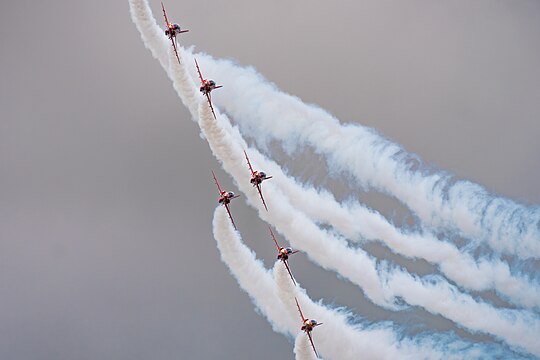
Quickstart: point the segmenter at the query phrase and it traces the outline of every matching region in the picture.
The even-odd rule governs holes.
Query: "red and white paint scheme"
[[[241,195],[235,195],[234,192],[230,191],[226,191],[222,190],[216,177],[213,171],[212,170],[213,177],[219,192],[220,196],[218,200],[218,203],[225,206],[226,209],[233,225],[236,230],[236,226],[235,224],[230,211],[229,205],[232,199],[239,197]]]
[[[268,211],[268,209],[263,196],[262,193],[261,187],[261,183],[265,180],[272,178],[272,176],[267,176],[265,172],[261,171],[254,171],[251,164],[247,154],[245,150],[244,151],[244,152],[249,168],[251,172],[251,177],[250,182],[255,188],[256,186],[260,196],[260,197],[266,210]]]
[[[288,260],[289,256],[299,252],[299,250],[293,250],[293,249],[289,247],[285,248],[280,246],[277,241],[271,228],[269,227],[270,232],[273,240],[277,248],[278,252],[278,254],[277,259],[282,261],[284,264],[292,280],[294,285],[296,285],[296,283],[291,272],[288,264]]]
[[[163,2],[161,2],[163,12],[166,23],[165,35],[171,40],[174,51],[179,62],[180,64],[180,61],[179,56],[177,51],[176,36],[178,34],[187,32],[190,30],[182,30],[178,24],[176,23],[170,23],[168,20],[164,6]]]
[[[216,85],[216,83],[212,80],[208,79],[204,79],[201,72],[198,64],[196,58],[195,60],[196,66],[199,76],[201,82],[200,91],[201,92],[206,96],[214,117],[215,118],[216,118],[214,110],[211,101],[211,94],[210,94],[212,90],[217,89],[223,87],[222,85]]]
[[[308,319],[304,317],[299,305],[298,301],[295,296],[295,298],[296,304],[299,312],[302,319],[302,325],[301,330],[305,332],[308,336],[311,343],[313,349],[317,357],[319,357],[314,345],[311,334],[311,331],[317,326],[323,325],[321,324],[323,323],[318,323],[316,320],[312,319]]]

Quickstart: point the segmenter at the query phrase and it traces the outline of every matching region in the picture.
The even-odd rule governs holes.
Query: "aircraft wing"
[[[232,223],[234,228],[235,228],[235,230],[237,229],[233,219],[230,211],[229,204],[224,204],[227,211],[230,219]]]
[[[179,64],[181,63],[179,57],[177,50],[176,43],[176,37],[171,37],[172,45],[176,56],[179,63]]]
[[[210,107],[214,117],[215,120],[216,118],[216,117],[211,101],[210,94],[208,93],[206,93],[206,96]]]
[[[288,272],[294,285],[296,286],[296,283],[293,277],[289,267],[288,264],[287,260],[283,260],[283,261]]]
[[[204,79],[202,75],[196,59],[195,58],[196,68],[197,68],[201,83],[204,83]]]
[[[249,159],[247,154],[245,150],[244,151],[244,152],[249,168],[252,174],[252,176],[254,175],[254,171],[252,167]]]
[[[266,210],[267,212],[268,210],[268,209],[263,196],[262,194],[262,190],[261,189],[260,184],[257,184],[256,186],[259,193],[261,199]]]
[[[163,13],[165,18],[166,24],[168,29],[169,28],[169,24],[168,20],[164,6],[163,2],[161,2]]]
[[[217,179],[213,171],[212,169],[212,171],[213,177],[216,185],[218,189],[220,196],[224,193],[223,192],[221,189]]]
[[[302,319],[302,323],[306,322],[305,321],[305,319],[301,310],[298,302],[296,296],[295,298],[295,302],[296,300],[297,307]]]
[[[307,332],[307,334],[311,343],[313,349],[317,357],[318,359],[319,357],[314,345],[311,334],[310,332]]]
[[[269,229],[274,242],[278,250],[278,252],[279,252],[281,248],[280,247],[275,237],[271,228],[270,227],[269,225]]]

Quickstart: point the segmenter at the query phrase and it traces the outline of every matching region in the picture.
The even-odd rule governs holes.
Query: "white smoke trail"
[[[461,251],[454,245],[448,242],[439,240],[428,232],[420,233],[400,231],[379,213],[354,202],[349,206],[338,203],[330,192],[317,190],[312,187],[303,186],[283,172],[280,166],[268,159],[257,151],[251,149],[250,156],[253,165],[274,175],[273,183],[288,195],[295,207],[303,212],[315,221],[329,224],[335,229],[352,241],[371,240],[380,240],[394,252],[409,258],[420,258],[437,265],[440,271],[447,277],[468,290],[481,291],[493,289],[504,299],[514,304],[531,308],[540,308],[540,292],[538,284],[532,281],[522,274],[518,275],[513,275],[508,264],[500,260],[483,258],[476,261],[470,254]]]
[[[268,161],[256,151],[252,151],[253,164],[264,163],[263,168],[272,171],[278,184],[291,199],[295,206],[316,220],[327,222],[350,239],[362,238],[382,240],[393,251],[411,258],[421,258],[438,265],[440,270],[450,279],[468,289],[479,291],[494,289],[508,301],[517,305],[532,307],[540,307],[540,292],[537,286],[527,279],[513,276],[508,265],[503,262],[495,260],[480,259],[478,265],[469,254],[460,252],[456,246],[446,242],[442,242],[432,235],[428,234],[421,235],[412,233],[406,234],[398,230],[381,215],[358,204],[348,208],[342,206],[328,193],[321,193],[312,188],[305,188],[284,174],[277,164]],[[197,102],[195,86],[182,63],[177,66],[175,61],[171,62],[173,69],[170,75],[174,86],[183,102],[191,110],[193,118],[197,118],[195,111]],[[179,48],[182,61],[187,57],[187,64],[194,61],[185,55],[184,48]],[[242,143],[246,144],[239,134],[230,134]]]
[[[238,282],[242,289],[246,291],[256,306],[272,325],[274,331],[291,336],[300,332],[301,321],[297,312],[294,297],[297,296],[306,315],[313,314],[325,324],[317,329],[316,346],[327,359],[358,359],[359,355],[372,359],[442,359],[481,358],[485,356],[501,357],[508,356],[515,358],[519,356],[497,346],[472,344],[456,340],[454,336],[440,336],[432,340],[433,335],[411,339],[397,338],[393,324],[387,322],[383,325],[364,327],[349,324],[350,315],[342,311],[333,310],[313,302],[303,291],[292,288],[290,279],[281,264],[277,263],[274,267],[275,278],[262,264],[241,240],[239,233],[234,230],[224,208],[219,206],[214,213],[213,230],[222,259]],[[292,309],[288,301],[288,296],[293,296]]]
[[[293,285],[284,266],[280,262],[276,262],[274,269],[274,274],[275,280],[278,290],[278,295],[287,310],[284,316],[288,316],[295,320],[296,329],[295,333],[299,333],[302,322],[295,303],[295,296],[298,300],[303,312],[304,316],[311,319],[315,318],[318,322],[322,322],[323,325],[314,329],[312,335],[315,346],[320,354],[325,357],[334,357],[338,359],[357,359],[359,354],[362,354],[368,358],[375,358],[375,357],[392,359],[403,357],[404,353],[400,355],[395,347],[387,347],[385,343],[393,343],[392,335],[383,331],[376,329],[372,331],[363,331],[362,337],[355,333],[347,334],[354,337],[347,339],[347,343],[353,343],[357,346],[354,349],[350,347],[336,347],[333,343],[333,334],[340,334],[344,325],[347,324],[347,318],[342,314],[315,303],[302,291]],[[434,357],[427,354],[423,354],[422,357]],[[296,336],[307,336],[302,333]],[[309,343],[309,351],[313,351]],[[381,344],[381,339],[385,340]]]
[[[294,346],[295,360],[316,360],[317,358],[312,349],[307,336],[303,333],[299,333],[296,337]]]
[[[206,112],[209,114],[208,108],[207,110],[206,108]],[[375,272],[375,267],[374,266],[372,267]],[[381,293],[380,291],[376,291],[376,293],[379,292],[377,293]],[[204,112],[204,108],[205,108],[203,105],[203,110]],[[240,177],[236,176],[237,179]],[[258,201],[258,199],[255,200]],[[215,150],[214,148],[213,151]],[[369,266],[368,267],[369,269]]]
[[[327,269],[333,270],[360,286],[368,297],[376,304],[392,308],[394,299],[399,296],[412,305],[420,306],[433,313],[439,314],[472,330],[486,332],[501,338],[511,344],[522,346],[530,351],[540,353],[540,347],[534,345],[534,337],[518,335],[526,334],[530,326],[540,331],[539,321],[532,315],[525,312],[495,309],[485,303],[476,301],[469,296],[461,293],[441,279],[433,283],[419,280],[411,275],[395,270],[387,275],[378,273],[375,261],[360,249],[350,249],[344,240],[340,240],[320,230],[303,215],[292,207],[287,197],[276,189],[271,183],[266,185],[265,191],[269,196],[267,201],[273,212],[263,211],[257,194],[247,180],[248,173],[243,162],[243,153],[240,146],[229,135],[233,130],[225,116],[220,116],[215,120],[205,99],[201,97],[199,109],[199,125],[208,142],[215,157],[223,163],[223,167],[235,179],[240,190],[248,196],[248,202],[259,210],[259,216],[276,226],[277,230],[285,234],[291,244],[304,251],[316,262]],[[172,62],[171,73],[174,77],[180,65]],[[464,316],[469,306],[475,309],[474,316]],[[431,289],[427,293],[410,289]],[[444,302],[433,301],[433,299],[444,299]],[[391,281],[399,276],[399,282]],[[486,321],[494,317],[495,321]]]
[[[172,59],[171,66],[169,70],[169,75],[172,81],[173,86],[183,103],[189,110],[194,120],[197,121],[198,115],[198,110],[201,93],[196,91],[197,88],[192,78],[186,70],[185,59],[183,55],[183,51],[178,50],[179,54],[180,63],[178,63],[171,46],[169,50],[169,60]],[[195,62],[192,61],[192,67]]]
[[[345,172],[352,174],[362,186],[369,186],[394,196],[409,207],[426,223],[451,229],[459,229],[460,233],[475,241],[486,241],[495,251],[516,255],[524,259],[540,257],[540,208],[536,206],[527,208],[510,200],[493,196],[480,186],[468,181],[457,181],[447,174],[433,172],[427,176],[425,169],[415,169],[411,163],[414,158],[400,147],[383,138],[374,131],[359,125],[343,125],[335,118],[320,108],[302,103],[298,98],[281,92],[251,68],[242,68],[229,61],[213,59],[209,56],[200,56],[200,63],[228,86],[226,91],[216,100],[216,104],[238,121],[243,133],[250,134],[260,146],[266,147],[272,138],[284,142],[285,149],[291,152],[303,146],[309,146],[318,154],[326,156],[328,165],[338,173]]]
[[[243,290],[247,292],[255,304],[271,323],[274,330],[283,334],[296,334],[300,328],[300,323],[297,316],[290,316],[277,293],[276,284],[271,273],[265,269],[261,262],[256,259],[254,254],[241,240],[239,234],[233,228],[226,212],[221,206],[215,210],[213,225],[214,233],[223,262],[225,262]],[[354,340],[358,340],[361,336],[344,322],[340,328],[340,336],[334,339],[337,346],[344,347],[357,354],[362,350]],[[392,347],[392,342],[384,343],[382,348]]]
[[[213,230],[222,259],[238,282],[242,289],[247,292],[255,304],[273,326],[274,331],[291,335],[297,333],[301,325],[297,316],[289,316],[280,297],[272,274],[264,268],[263,264],[256,258],[254,253],[242,242],[238,232],[234,230],[224,208],[219,206],[214,213]],[[333,340],[334,345],[338,350],[341,346],[358,355],[363,350],[359,345],[363,335],[347,325],[346,318],[342,316],[339,332],[334,333],[338,336],[329,335]],[[395,347],[396,340],[388,329],[386,337],[374,339],[380,344],[382,353],[391,353],[393,357],[387,357],[395,359],[398,353]]]
[[[347,244],[345,240],[334,239],[333,246],[328,246],[325,238],[331,235],[319,229],[307,218],[292,207],[286,197],[281,193],[270,183],[265,185],[266,200],[271,212],[266,212],[261,203],[257,192],[249,182],[249,171],[243,163],[243,154],[242,149],[228,134],[224,117],[220,116],[215,120],[205,100],[200,102],[199,123],[202,132],[207,140],[214,155],[222,164],[224,169],[233,176],[239,189],[247,196],[246,201],[255,208],[259,209],[259,216],[275,226],[280,231],[286,233],[288,238],[303,239],[297,242],[290,243],[304,251],[317,263],[327,269],[335,270],[347,278],[357,278],[356,283],[362,287],[369,298],[376,303],[391,306],[391,300],[385,299],[383,290],[377,274],[375,262],[362,249],[347,251]]]
[[[268,195],[267,204],[273,210],[267,213],[262,206],[256,192],[246,178],[246,170],[242,160],[242,151],[238,144],[227,134],[233,129],[225,130],[230,125],[224,116],[220,116],[215,120],[206,102],[202,100],[199,109],[199,125],[208,142],[215,157],[222,162],[223,168],[232,175],[241,191],[246,194],[248,203],[259,210],[259,217],[274,225],[278,231],[284,234],[292,245],[307,253],[310,258],[323,267],[335,271],[363,289],[368,298],[376,304],[393,309],[395,298],[400,297],[409,304],[422,307],[432,313],[441,315],[473,331],[478,331],[491,334],[513,345],[522,347],[534,354],[540,355],[540,344],[536,340],[536,334],[540,333],[540,322],[535,315],[525,311],[502,309],[496,309],[481,300],[476,301],[470,296],[462,293],[439,277],[432,277],[428,280],[423,280],[397,269],[390,271],[378,270],[374,259],[360,249],[350,249],[345,241],[321,230],[291,205],[288,198],[270,183],[266,185],[265,190]]]
[[[394,294],[399,294],[407,303],[421,307],[433,313],[441,315],[470,330],[489,333],[511,345],[519,347],[535,355],[540,357],[540,344],[537,339],[540,332],[540,322],[536,315],[524,311],[504,309],[496,309],[484,302],[460,293],[458,289],[443,282],[437,277],[421,279],[415,279],[409,274],[400,271],[390,270],[387,286],[392,289]]]
[[[131,17],[138,30],[145,45],[151,52],[154,58],[158,59],[162,67],[167,71],[169,64],[169,59],[167,50],[168,46],[171,46],[170,41],[164,35],[164,31],[158,26],[147,1],[145,0],[129,0]]]
[[[361,337],[349,340],[355,342],[361,350],[359,353],[356,349],[344,348],[333,349],[333,334],[341,334],[343,322],[347,323],[346,314],[326,307],[312,301],[302,287],[293,285],[283,265],[277,262],[274,267],[274,276],[278,289],[278,294],[286,308],[289,316],[298,318],[297,326],[301,326],[301,319],[296,307],[295,297],[297,298],[302,309],[304,316],[308,318],[314,318],[323,325],[316,327],[312,333],[314,342],[318,352],[328,358],[347,359],[358,359],[360,355],[367,359],[386,359],[405,358],[416,359],[420,358],[427,359],[462,359],[483,358],[487,356],[504,357],[502,349],[488,345],[472,344],[457,340],[452,335],[435,334],[431,333],[425,337],[418,335],[414,341],[403,340],[396,348],[385,348],[385,344],[380,341],[385,338],[387,343],[393,343],[392,335],[383,327],[363,328]],[[416,346],[420,346],[422,350],[421,354],[416,352]],[[297,334],[297,342],[299,337],[307,337],[303,334]],[[308,342],[309,350],[313,353],[310,342]],[[399,350],[399,356],[394,352]]]
[[[259,152],[253,150],[249,152],[253,158],[253,165],[263,164],[262,168],[274,174],[274,182],[290,199],[294,206],[318,221],[325,221],[350,239],[361,237],[374,240],[378,239],[382,241],[393,251],[411,258],[422,258],[427,261],[438,265],[440,270],[450,279],[468,289],[479,291],[494,289],[506,300],[518,305],[529,307],[540,307],[540,292],[538,286],[522,276],[518,277],[512,275],[508,264],[496,260],[480,259],[478,264],[469,254],[460,252],[456,246],[447,242],[440,241],[432,235],[428,234],[403,233],[390,224],[383,216],[358,204],[348,208],[341,205],[328,193],[321,193],[312,188],[305,188],[286,175],[278,165],[265,159]],[[174,77],[173,82],[177,88],[187,75],[180,65],[178,73],[182,76]],[[227,131],[238,142],[247,146],[239,133],[234,131]],[[180,97],[184,98],[188,92],[183,89],[179,92]],[[194,105],[189,105],[189,109],[194,109]],[[184,57],[184,51],[180,52]],[[172,75],[177,72],[173,70]]]
[[[173,49],[170,40],[164,35],[164,31],[158,25],[146,0],[129,0],[131,17],[141,35],[143,42],[167,73],[170,79],[173,80],[170,70],[170,64],[177,64],[178,59],[176,57],[172,58]],[[186,66],[178,66],[175,75],[177,81],[172,81],[176,91],[181,95],[180,97],[183,103],[190,111],[194,119],[196,119],[198,110],[198,103],[196,87],[192,77],[186,71]],[[183,61],[182,55],[178,58]],[[189,60],[193,61],[193,56]]]
[[[283,307],[275,290],[274,280],[272,274],[265,269],[261,261],[257,260],[255,254],[243,244],[238,233],[233,228],[226,212],[224,208],[220,206],[214,211],[213,227],[213,231],[222,260],[227,266],[241,287],[250,297],[257,307],[270,323],[274,331],[287,335],[291,334],[294,325],[290,318],[283,315]]]
[[[514,304],[529,307],[539,307],[540,293],[537,287],[525,278],[512,276],[508,265],[500,261],[481,259],[478,265],[471,256],[458,250],[454,245],[440,241],[428,233],[421,235],[412,233],[406,234],[398,230],[379,214],[358,204],[347,209],[338,204],[329,193],[321,193],[309,188],[303,187],[285,175],[277,164],[266,161],[258,153],[252,152],[255,162],[264,163],[267,170],[272,170],[278,183],[292,199],[296,206],[317,221],[325,221],[350,239],[356,239],[360,236],[367,239],[380,239],[395,252],[411,258],[421,258],[438,265],[440,270],[449,278],[467,289],[478,291],[493,289],[506,300]],[[168,63],[176,65],[176,58],[172,62],[164,56],[167,48],[172,51],[170,44],[166,42],[161,30],[157,25],[146,2],[141,0],[130,0],[132,17],[137,26],[146,45],[169,73]],[[193,118],[197,119],[197,105],[195,85],[191,77],[187,74],[185,66],[178,66],[173,80],[173,84],[183,102],[192,114]],[[185,57],[188,63],[193,63],[193,55],[181,48],[180,59],[184,62]]]

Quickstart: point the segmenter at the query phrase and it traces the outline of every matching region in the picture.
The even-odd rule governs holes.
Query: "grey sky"
[[[20,1],[0,3],[0,359],[51,359],[292,358],[292,342],[274,333],[222,265],[210,231],[216,195],[209,170],[219,168],[161,68],[145,48],[130,18],[127,1]],[[540,146],[538,141],[540,105],[540,4],[536,1],[417,1],[257,2],[235,1],[166,2],[169,16],[191,31],[182,40],[217,57],[235,58],[240,64],[252,65],[282,89],[326,109],[344,121],[357,121],[372,127],[434,165],[481,184],[489,190],[528,204],[540,203]],[[399,323],[421,321],[439,329],[451,329],[464,333],[448,321],[424,314],[393,314],[379,309],[364,299],[359,290],[299,257],[291,266],[313,297],[350,306],[359,314],[373,320],[390,319]],[[235,219],[245,240],[270,267],[275,254],[265,226],[242,201],[234,204]],[[158,0],[151,2],[155,15],[160,17]],[[232,182],[219,170],[220,181],[227,185]],[[373,248],[372,253],[384,255],[384,250]]]

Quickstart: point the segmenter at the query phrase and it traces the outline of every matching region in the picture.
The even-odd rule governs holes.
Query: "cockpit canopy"
[[[311,325],[315,326],[316,324],[317,326],[317,321],[313,319],[310,320]]]
[[[266,176],[266,173],[262,171],[259,171],[259,175],[263,178],[267,177]]]
[[[230,191],[228,193],[228,197],[230,198],[234,197],[235,193],[234,195],[234,192]]]
[[[291,254],[293,252],[292,248],[288,247],[285,249],[288,254]]]
[[[213,80],[209,80],[209,85],[211,86],[215,86],[215,82]]]

